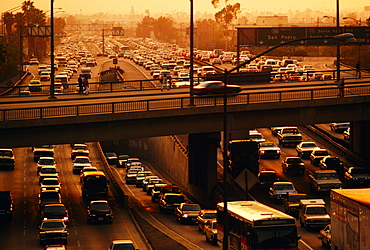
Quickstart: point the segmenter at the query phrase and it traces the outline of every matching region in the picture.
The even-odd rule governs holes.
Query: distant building
[[[288,16],[279,16],[275,15],[273,16],[258,16],[256,20],[256,25],[259,26],[287,26],[288,22]]]

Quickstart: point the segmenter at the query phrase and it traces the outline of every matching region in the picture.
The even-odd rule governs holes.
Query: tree
[[[237,19],[237,15],[241,12],[240,9],[240,3],[230,4],[229,5],[229,0],[224,0],[223,5],[223,7],[221,6],[222,4],[219,0],[212,0],[213,7],[221,10],[215,14],[215,18],[218,23],[227,25],[231,23],[234,19]]]

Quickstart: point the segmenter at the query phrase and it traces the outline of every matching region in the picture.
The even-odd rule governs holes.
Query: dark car
[[[199,204],[195,204],[181,203],[175,210],[176,219],[182,224],[187,223],[196,223],[196,221],[200,211],[201,211],[201,208]]]
[[[283,172],[287,173],[288,174],[298,174],[303,175],[305,171],[305,166],[301,158],[297,157],[286,157],[282,162],[282,166]]]
[[[321,230],[319,235],[318,236],[319,239],[321,240],[322,246],[330,249],[331,247],[331,224],[330,224],[325,227],[325,228]]]
[[[349,186],[356,187],[370,187],[370,174],[368,170],[362,167],[350,167],[344,174],[344,178],[346,182]]]
[[[220,94],[224,93],[225,85],[222,81],[204,81],[195,86],[194,87],[194,94],[198,95],[215,94]],[[228,94],[229,93],[237,93],[241,91],[242,90],[240,86],[236,85],[232,85],[228,84],[226,89]]]
[[[45,205],[41,215],[41,217],[43,220],[52,219],[58,219],[63,220],[66,225],[68,225],[69,221],[69,217],[68,212],[63,203],[57,203],[55,204],[49,204]]]
[[[39,203],[41,211],[43,211],[44,206],[48,204],[52,204],[61,203],[61,196],[59,192],[60,191],[54,190],[43,190],[45,191],[41,191],[39,195]]]
[[[295,194],[289,194],[285,196],[283,196],[283,204],[285,211],[285,213],[294,215],[298,214],[298,209],[300,200],[303,199],[307,199],[307,195],[303,193],[297,193]]]
[[[48,220],[43,220],[39,228],[39,234],[40,244],[42,245],[60,243],[65,244],[67,243],[67,239],[68,233],[67,226],[64,222],[63,220],[57,219],[46,219]]]
[[[96,201],[91,201],[90,204],[87,209],[87,218],[89,223],[100,222],[105,222],[112,223],[113,221],[113,213],[111,208],[106,200],[98,200]]]
[[[274,182],[278,181],[279,179],[275,171],[260,171],[258,175],[258,179],[257,184],[259,188],[270,188]]]
[[[118,158],[116,154],[117,153],[111,152],[107,152],[106,155],[106,159],[109,165],[118,165],[119,161],[118,163]]]
[[[161,213],[174,212],[177,207],[181,205],[180,204],[185,202],[185,198],[183,194],[179,193],[166,193],[160,196],[159,204],[160,210]]]
[[[128,161],[129,157],[129,155],[119,155],[118,158],[118,167],[125,167],[125,163]]]
[[[324,170],[334,170],[339,174],[343,174],[344,170],[344,166],[342,161],[341,161],[339,157],[335,156],[324,156],[326,157],[322,158],[319,164],[320,168]]]

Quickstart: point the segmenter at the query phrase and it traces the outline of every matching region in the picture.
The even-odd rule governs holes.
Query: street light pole
[[[195,0],[190,0],[190,26],[189,30],[190,44],[189,43],[190,49],[190,101],[189,106],[194,106],[194,30],[193,11],[193,7],[194,9],[193,2]]]
[[[337,43],[336,52],[336,78],[337,84],[341,78],[340,75],[341,71],[340,73],[340,42],[338,39]],[[340,23],[339,14],[340,16],[339,9],[339,0],[336,0],[336,22],[337,34],[341,33],[340,32]]]
[[[50,17],[51,32],[50,36],[50,54],[51,52],[50,60],[51,66],[50,83],[51,81],[50,88],[50,95],[49,99],[57,99],[55,95],[55,84],[54,86],[55,78],[54,55],[54,3],[53,5],[54,0],[51,0]]]

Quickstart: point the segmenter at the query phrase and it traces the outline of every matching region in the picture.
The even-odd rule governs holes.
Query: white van
[[[81,70],[81,75],[82,77],[86,77],[88,79],[92,78],[91,77],[91,67],[82,67]]]

